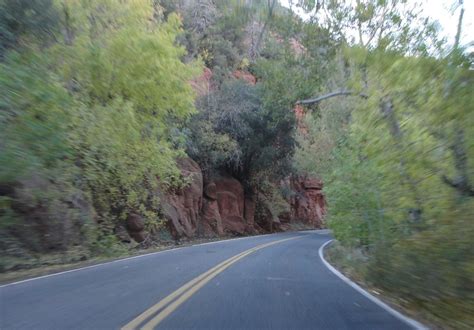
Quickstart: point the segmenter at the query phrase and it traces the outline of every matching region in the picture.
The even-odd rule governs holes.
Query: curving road
[[[196,245],[117,261],[31,280],[0,286],[0,329],[116,329],[151,328],[169,329],[412,329],[415,324],[394,315],[335,275],[322,260],[318,252],[323,244],[332,238],[324,231],[275,234]]]

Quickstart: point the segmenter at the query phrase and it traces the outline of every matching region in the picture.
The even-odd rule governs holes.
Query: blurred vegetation
[[[267,40],[275,37],[268,30],[279,26],[272,19],[289,14],[275,2],[206,1],[59,1],[45,0],[25,1],[1,0],[0,5],[0,187],[1,247],[5,253],[0,262],[0,270],[4,271],[37,266],[47,260],[77,261],[105,254],[121,254],[137,243],[121,244],[126,218],[137,214],[145,220],[145,229],[151,233],[163,232],[165,223],[161,215],[160,195],[188,184],[175,163],[178,158],[188,155],[197,160],[207,176],[222,171],[232,174],[244,182],[247,194],[262,195],[262,200],[282,202],[277,183],[291,171],[294,146],[294,120],[292,110],[296,88],[278,100],[282,74],[287,62],[301,73],[304,69],[289,51],[289,46],[267,48]],[[190,83],[200,75],[204,65],[212,70],[210,93],[197,99]],[[260,78],[255,86],[233,78],[234,70],[251,71]],[[258,61],[264,49],[269,59]],[[44,258],[49,255],[64,255],[60,258]]]
[[[121,244],[116,234],[130,214],[140,214],[150,232],[166,232],[160,210],[160,192],[186,186],[175,160],[188,154],[201,165],[205,178],[224,171],[243,182],[247,196],[255,197],[257,221],[264,228],[261,219],[274,218],[289,208],[284,196],[293,193],[280,189],[281,180],[292,174],[307,174],[324,179],[329,211],[327,222],[341,246],[340,258],[357,261],[349,263],[361,278],[425,311],[448,328],[474,328],[474,125],[473,54],[468,42],[461,40],[464,10],[461,2],[454,1],[453,13],[458,19],[458,32],[453,40],[443,40],[435,24],[425,17],[419,5],[402,0],[320,1],[293,1],[290,9],[282,7],[278,1],[170,0],[106,1],[0,0],[0,246],[4,254],[0,260],[0,271],[51,263],[84,260],[100,254],[119,255],[131,247]],[[196,96],[189,83],[200,76],[204,67],[211,69],[208,94]],[[234,77],[237,69],[255,78],[255,84]],[[295,117],[293,110],[298,100],[306,115],[304,120]],[[304,21],[295,13],[296,7],[305,11],[309,18]]]
[[[113,229],[133,211],[142,214],[150,221],[159,220],[158,199],[154,191],[158,184],[164,187],[180,184],[180,174],[174,160],[183,152],[173,146],[170,135],[173,128],[181,126],[194,111],[194,95],[188,81],[201,71],[198,62],[182,63],[185,49],[176,45],[175,39],[182,30],[177,15],[169,15],[165,21],[158,6],[146,1],[123,2],[119,1],[95,2],[1,1],[2,13],[6,18],[1,27],[3,57],[0,72],[1,107],[0,120],[0,156],[1,220],[2,250],[12,257],[28,258],[35,254],[81,248],[84,259],[96,253],[108,253],[119,245]],[[16,266],[3,257],[1,268],[5,270]]]
[[[322,175],[325,180],[329,209],[328,223],[341,247],[337,258],[361,279],[398,297],[404,304],[429,314],[427,318],[446,327],[471,329],[474,325],[474,222],[474,185],[474,110],[474,81],[472,57],[460,42],[463,6],[457,6],[455,13],[459,19],[459,30],[451,45],[437,39],[437,31],[421,14],[404,2],[390,1],[385,2],[363,1],[363,5],[352,8],[343,15],[343,8],[326,8],[335,22],[334,30],[343,37],[332,63],[334,71],[322,95],[335,91],[351,91],[351,96],[334,97],[308,105],[313,114],[306,122],[309,133],[298,138],[300,145],[295,157],[296,163],[301,169]],[[351,42],[352,35],[339,26],[362,32]],[[386,12],[384,25],[373,24],[381,19],[379,12]]]

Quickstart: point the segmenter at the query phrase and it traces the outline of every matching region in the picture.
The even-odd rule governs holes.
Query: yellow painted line
[[[122,330],[129,330],[136,329],[143,321],[157,312],[193,286],[200,281],[213,272],[219,269],[224,264],[231,261],[237,257],[241,255],[239,254],[221,263],[204,273],[190,281],[172,293],[156,304],[151,307],[129,323],[122,328]]]
[[[153,329],[169,315],[201,288],[219,274],[236,262],[250,254],[269,246],[300,237],[293,237],[263,244],[250,249],[243,252],[226,260],[190,281],[148,309],[122,328],[122,330],[127,330],[138,329],[141,324],[151,317],[152,317],[149,321],[145,323],[141,329]]]

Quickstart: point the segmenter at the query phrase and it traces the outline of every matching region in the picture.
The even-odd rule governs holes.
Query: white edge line
[[[318,253],[325,266],[333,273],[350,286],[383,309],[402,321],[409,325],[415,329],[420,330],[425,330],[429,328],[422,324],[402,314],[377,298],[369,293],[344,275],[325,260],[323,251],[325,247],[333,241],[333,238],[323,244],[319,249]]]
[[[257,235],[220,240],[216,241],[197,244],[190,245],[181,247],[175,247],[165,250],[154,252],[142,254],[137,256],[127,257],[115,260],[105,262],[83,267],[73,269],[31,278],[1,285],[0,284],[0,289],[5,287],[12,286],[32,281],[46,278],[88,269],[90,269],[105,265],[121,262],[134,259],[156,255],[158,254],[171,252],[190,247],[207,245],[223,243],[225,242],[238,240],[255,238],[269,236],[274,234],[265,234],[261,235]]]

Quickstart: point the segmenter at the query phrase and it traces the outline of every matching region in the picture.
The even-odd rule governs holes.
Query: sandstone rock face
[[[263,208],[260,204],[259,218],[256,219],[257,202],[254,196],[245,195],[243,185],[236,179],[227,175],[223,175],[212,177],[204,185],[202,172],[198,164],[188,158],[182,159],[177,162],[184,176],[190,177],[190,185],[180,190],[161,195],[162,209],[164,215],[168,220],[168,224],[172,234],[175,238],[200,236],[211,237],[230,235],[239,235],[290,230],[292,222],[302,222],[314,228],[320,228],[324,225],[323,221],[326,210],[325,198],[322,192],[323,184],[319,179],[305,177],[292,177],[287,179],[285,183],[294,193],[287,199],[291,210],[278,215],[270,213],[268,206]],[[127,221],[127,229],[131,237],[139,242],[147,237],[141,219],[131,215]]]
[[[204,196],[209,199],[212,200],[217,200],[217,188],[214,182],[212,182],[207,185],[206,186],[204,190]]]
[[[203,179],[202,172],[198,164],[189,158],[178,159],[178,165],[181,170],[182,174],[190,179],[190,184],[181,190],[162,196],[162,203],[164,216],[168,219],[170,228],[174,236],[180,237],[184,236],[191,237],[195,235],[200,217],[200,212],[202,207],[203,185]]]
[[[246,222],[249,226],[253,226],[255,222],[255,213],[256,205],[255,198],[246,197],[244,201],[244,217],[246,221]]]
[[[229,176],[222,176],[215,179],[214,182],[216,186],[217,199],[219,204],[221,215],[223,217],[230,215],[237,215],[243,217],[244,205],[244,192],[242,184],[234,178]]]
[[[244,190],[242,184],[234,178],[230,177],[219,177],[214,180],[216,188],[217,204],[218,202],[219,211],[222,221],[224,231],[231,234],[241,235],[245,233],[247,225],[244,216]]]
[[[204,197],[201,215],[202,234],[205,236],[222,236],[226,234],[234,235],[255,234],[258,232],[254,222],[255,210],[255,202],[254,198],[244,197],[244,190],[242,184],[237,180],[229,176],[220,176],[212,179],[204,188]]]
[[[204,200],[203,204],[202,215],[202,233],[205,237],[222,236],[224,235],[224,231],[221,217],[219,211],[219,209],[217,201],[208,200]]]
[[[325,197],[322,191],[323,185],[322,181],[314,178],[304,177],[292,177],[287,180],[287,183],[295,193],[288,200],[291,206],[289,213],[280,218],[285,222],[289,220],[289,222],[297,221],[305,223],[315,228],[322,228],[324,225],[324,217],[326,213],[326,202]]]

